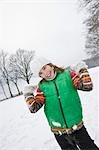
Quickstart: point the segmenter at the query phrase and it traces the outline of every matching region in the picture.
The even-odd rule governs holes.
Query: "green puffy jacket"
[[[39,84],[39,86],[41,90],[44,94],[46,101],[45,99],[44,111],[50,126],[53,128],[65,128],[70,127],[78,123],[82,120],[82,109],[80,99],[77,91],[74,87],[71,79],[69,70],[65,70],[64,72],[59,72],[54,80],[49,81],[45,81]]]

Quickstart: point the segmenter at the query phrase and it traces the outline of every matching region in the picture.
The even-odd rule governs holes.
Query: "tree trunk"
[[[14,82],[15,85],[17,89],[18,93],[18,95],[20,95],[20,91],[18,87],[17,83]]]
[[[9,86],[9,81],[7,81],[7,83],[9,91],[11,97],[13,97],[13,95],[11,91],[10,84]]]
[[[29,85],[29,80],[27,76],[26,80]]]

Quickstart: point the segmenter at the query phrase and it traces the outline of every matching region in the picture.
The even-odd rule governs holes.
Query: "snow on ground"
[[[86,128],[88,129],[88,131],[93,139],[95,139],[95,143],[99,146],[99,67],[97,67],[89,70],[93,83],[93,90],[90,92],[84,92],[80,91],[79,93],[81,98],[81,100],[83,107],[84,120]]]
[[[12,98],[12,99],[1,102],[0,103],[0,150],[60,150],[60,148],[55,140],[53,135],[51,132],[46,119],[43,112],[43,108],[36,113],[37,114],[31,114],[28,109],[24,100],[23,96],[18,96],[20,97]],[[90,135],[95,141],[95,142],[99,147],[99,115],[98,117],[99,111],[99,91],[98,93],[99,87],[99,78],[98,80],[99,74],[99,67],[95,67],[97,68],[90,69],[89,71],[93,81],[94,87],[94,89],[90,92],[85,92],[79,91],[83,108],[84,117],[85,125]]]

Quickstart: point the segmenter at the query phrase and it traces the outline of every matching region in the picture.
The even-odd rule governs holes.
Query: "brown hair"
[[[57,66],[51,63],[48,63],[50,64],[46,64],[52,67],[54,67],[54,71],[59,72],[63,72],[64,70],[64,68],[60,67]]]
[[[51,63],[48,63],[50,64],[46,64],[52,67],[54,67],[54,71],[57,72],[63,72],[65,69],[61,67],[59,67]],[[47,80],[43,79],[39,82],[41,83]]]

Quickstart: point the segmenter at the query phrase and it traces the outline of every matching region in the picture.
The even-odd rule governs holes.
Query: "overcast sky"
[[[35,50],[37,56],[42,56],[46,57],[50,59],[55,63],[63,65],[65,64],[68,65],[80,60],[86,57],[86,55],[84,51],[85,37],[84,38],[85,31],[84,26],[82,23],[84,20],[82,13],[78,10],[78,5],[77,0],[56,0],[58,1],[52,0],[39,0],[33,1],[35,0],[28,1],[24,0],[10,1],[1,0],[0,3],[0,48],[6,50],[4,51],[9,51],[9,53],[13,53],[19,48],[25,49],[28,50]]]

